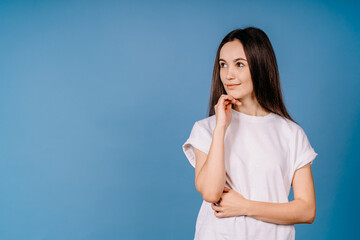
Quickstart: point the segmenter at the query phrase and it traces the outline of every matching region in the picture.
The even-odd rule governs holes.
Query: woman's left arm
[[[226,189],[221,198],[220,205],[211,204],[216,217],[225,217],[245,215],[255,218],[262,221],[279,224],[286,224],[313,223],[316,213],[316,203],[314,185],[310,163],[295,171],[292,185],[294,194],[294,200],[286,203],[275,203],[255,201],[245,199],[242,195],[230,189]]]

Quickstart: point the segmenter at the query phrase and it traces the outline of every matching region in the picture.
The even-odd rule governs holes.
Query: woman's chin
[[[236,99],[241,99],[243,96],[239,94],[236,94],[230,91],[229,91],[228,95],[232,96],[233,97]]]

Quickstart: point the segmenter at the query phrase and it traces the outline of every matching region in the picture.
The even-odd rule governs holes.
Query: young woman
[[[266,34],[258,28],[249,27],[242,29],[237,29],[227,34],[218,47],[213,74],[208,117],[195,122],[189,137],[182,147],[187,158],[195,169],[195,187],[204,199],[199,212],[196,224],[195,239],[206,240],[219,239],[251,239],[284,240],[295,239],[295,231],[294,224],[313,222],[316,214],[316,205],[314,185],[310,166],[318,154],[314,151],[304,131],[289,115],[283,102],[276,58],[271,44]],[[292,185],[295,199],[289,203],[288,198]]]

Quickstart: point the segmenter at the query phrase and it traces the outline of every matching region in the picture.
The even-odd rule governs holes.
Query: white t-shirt
[[[315,159],[318,154],[313,149],[303,129],[296,123],[275,113],[271,113],[265,116],[251,116],[232,109],[232,120],[225,134],[224,143],[224,152],[226,175],[226,186],[241,194],[247,199],[257,201],[280,203],[287,203],[294,172]],[[295,239],[295,230],[294,225],[277,224],[266,222],[247,216],[220,218],[216,217],[210,203],[203,200],[197,219],[194,239],[204,240],[223,239],[242,239],[291,240]],[[193,127],[190,136],[182,146],[184,152],[191,165],[195,168],[195,158],[194,147],[208,154],[212,140],[212,134],[216,124],[216,115],[196,121]]]

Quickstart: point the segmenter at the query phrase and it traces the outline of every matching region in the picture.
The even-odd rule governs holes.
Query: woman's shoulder
[[[276,123],[279,127],[285,130],[289,133],[291,134],[295,134],[299,131],[303,131],[302,127],[300,125],[293,121],[287,118],[275,113],[275,117]]]

